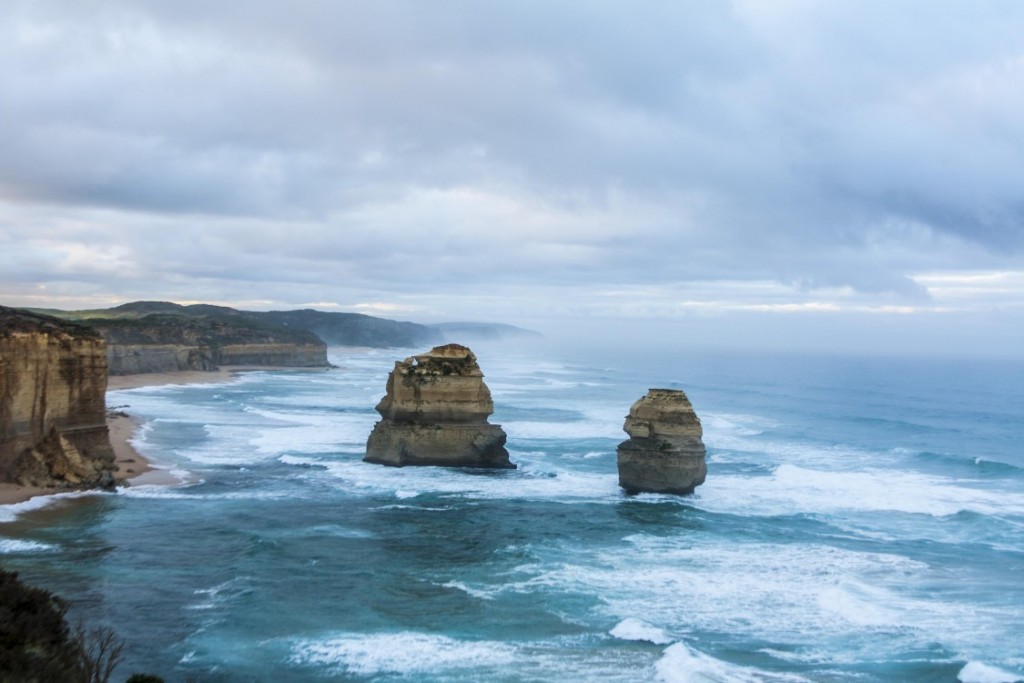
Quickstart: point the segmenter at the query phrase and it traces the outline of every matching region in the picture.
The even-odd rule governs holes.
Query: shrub
[[[88,630],[80,625],[72,631],[66,621],[67,603],[49,591],[29,586],[20,581],[16,573],[0,569],[0,679],[6,683],[107,683],[120,660],[124,644],[113,629],[104,627]]]

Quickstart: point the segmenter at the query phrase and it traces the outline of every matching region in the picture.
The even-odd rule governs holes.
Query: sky
[[[125,0],[4,0],[0,13],[0,304],[81,310],[144,299],[215,303],[257,310],[315,308],[426,322],[482,320],[523,325],[556,337],[704,346],[1024,355],[1024,2],[820,0],[405,2]]]

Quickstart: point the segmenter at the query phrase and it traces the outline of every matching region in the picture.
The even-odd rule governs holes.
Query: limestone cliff
[[[188,316],[173,314],[151,314],[138,318],[95,318],[84,322],[101,333],[106,340],[110,374],[117,375],[188,370],[212,370],[222,365],[250,365],[296,367],[327,367],[326,344],[310,331],[268,327],[240,317]]]
[[[474,354],[465,346],[449,344],[396,363],[387,380],[386,394],[376,408],[383,419],[376,424],[368,440],[365,461],[393,466],[428,465],[503,468],[515,468],[504,446],[507,437],[501,427],[486,422],[493,411],[493,402]]]
[[[625,421],[624,429],[631,438],[618,445],[617,458],[620,486],[629,493],[646,492],[688,494],[705,481],[706,474],[705,447],[702,440],[702,425],[684,391],[669,389],[650,389],[648,394],[633,404]]]
[[[105,395],[107,380],[107,365],[104,340],[94,330],[57,319],[0,306],[0,480],[24,485],[69,488],[113,485],[114,456],[109,440],[106,422]]]
[[[211,371],[218,369],[218,364],[214,360],[214,352],[208,347],[171,344],[124,344],[108,343],[107,348],[109,375],[126,375],[190,370]]]

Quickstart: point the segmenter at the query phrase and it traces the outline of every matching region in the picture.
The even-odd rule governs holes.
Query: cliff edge
[[[109,439],[106,421],[105,394],[107,383],[107,360],[104,340],[95,330],[58,319],[0,306],[0,480],[21,485],[54,488],[113,487],[114,454]]]
[[[118,375],[187,370],[215,370],[221,365],[242,365],[300,367],[329,367],[325,343],[309,331],[263,325],[238,316],[190,316],[162,313],[154,313],[137,318],[93,318],[82,322],[101,334],[106,341],[110,375]]]
[[[489,424],[487,420],[493,412],[493,402],[474,354],[469,348],[456,344],[448,344],[398,362],[388,377],[385,396],[376,407],[383,419],[376,424],[368,440],[364,461],[394,466],[419,465],[501,468],[515,468],[505,447],[506,435],[500,426]]]

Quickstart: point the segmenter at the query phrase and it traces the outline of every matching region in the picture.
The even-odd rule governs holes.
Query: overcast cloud
[[[548,329],[572,320],[596,328],[617,320],[675,322],[712,345],[725,335],[812,339],[824,346],[862,330],[915,344],[945,336],[951,349],[1014,350],[1024,343],[1024,2],[814,2],[807,0],[675,2],[217,2],[7,0],[0,7],[0,290],[4,304],[84,308],[141,299],[217,302],[251,308],[319,307],[419,320],[489,319]]]

